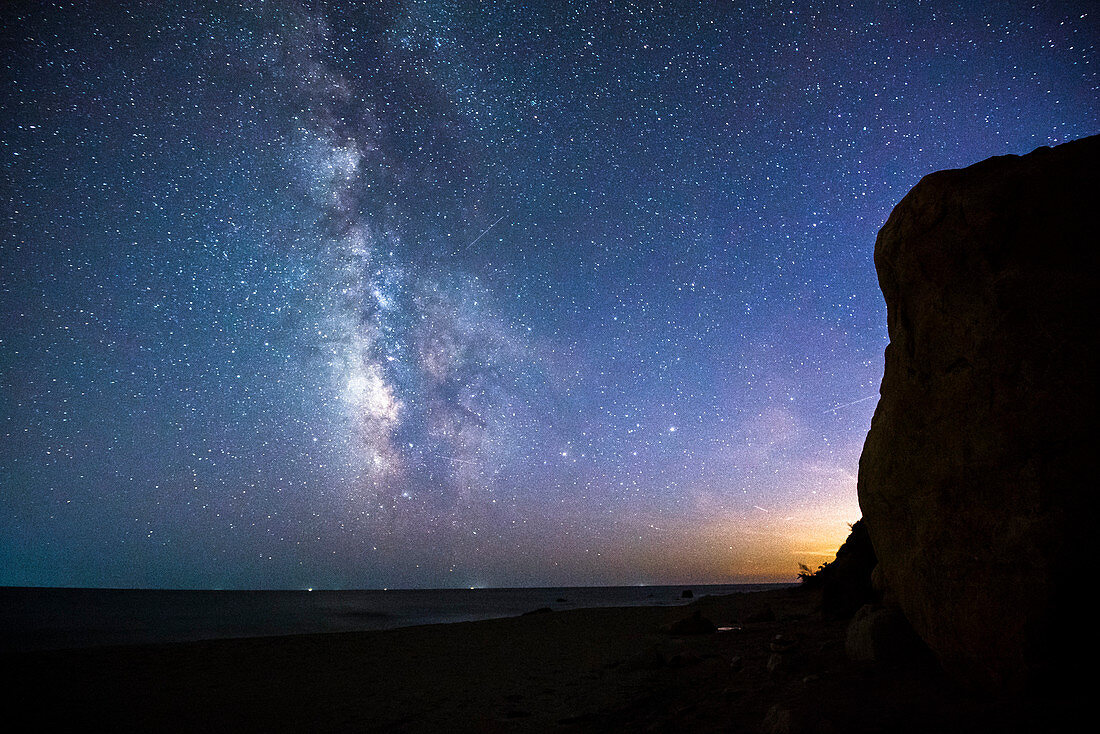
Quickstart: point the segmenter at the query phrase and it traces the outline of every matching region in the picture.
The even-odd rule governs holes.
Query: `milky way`
[[[856,517],[855,470],[881,377],[886,317],[871,258],[875,235],[896,202],[926,173],[1098,132],[1097,21],[1088,3],[751,3],[441,2],[285,3],[7,3],[2,10],[4,47],[0,385],[0,584],[202,587],[383,587],[784,580],[830,556]]]

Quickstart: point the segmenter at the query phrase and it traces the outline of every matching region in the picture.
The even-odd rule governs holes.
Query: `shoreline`
[[[314,591],[300,590],[169,590],[0,587],[0,653],[295,635],[396,629],[405,627],[507,618],[547,607],[555,611],[587,608],[641,606],[683,606],[699,596],[776,590],[794,585],[765,583],[682,586],[555,587],[517,588]]]

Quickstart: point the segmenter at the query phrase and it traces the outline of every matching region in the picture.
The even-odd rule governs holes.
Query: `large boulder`
[[[945,668],[962,682],[986,689],[1015,689],[1051,680],[1060,671],[1059,656],[1079,646],[1081,599],[1071,585],[1080,585],[1087,518],[1084,496],[1095,492],[1094,446],[1097,364],[1097,177],[1100,167],[1100,135],[1025,155],[993,158],[961,170],[942,171],[925,177],[897,206],[878,235],[874,258],[888,310],[889,341],[879,403],[859,462],[858,499],[890,594]]]

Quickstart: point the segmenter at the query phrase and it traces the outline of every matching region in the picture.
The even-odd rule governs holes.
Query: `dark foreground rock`
[[[666,630],[673,635],[692,635],[711,634],[715,633],[717,628],[711,620],[703,616],[698,609],[692,615],[686,618],[680,619],[668,625]]]
[[[1081,631],[1073,585],[1079,583],[1087,533],[1085,499],[1096,486],[1092,427],[1095,423],[1097,322],[1094,295],[1097,282],[1097,172],[1100,168],[1100,136],[1025,155],[994,158],[965,169],[929,174],[900,202],[879,234],[874,256],[887,306],[890,341],[879,402],[861,458],[858,487],[860,505],[890,594],[948,671],[964,683],[988,689],[1013,689],[1050,681],[1064,668],[1058,661]]]
[[[921,662],[920,657],[927,654],[927,649],[916,636],[907,620],[896,607],[877,604],[867,604],[855,613],[847,627],[845,646],[847,655],[854,661],[901,665]]]

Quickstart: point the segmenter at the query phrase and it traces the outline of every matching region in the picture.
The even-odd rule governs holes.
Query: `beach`
[[[702,598],[687,606],[532,611],[512,618],[383,630],[4,654],[4,667],[17,673],[15,685],[5,690],[8,710],[26,710],[44,730],[101,725],[112,731],[379,731],[393,732],[692,731],[1027,731],[1043,706],[972,697],[948,684],[930,659],[891,666],[852,663],[844,652],[846,621],[823,618],[818,591],[796,588]]]

